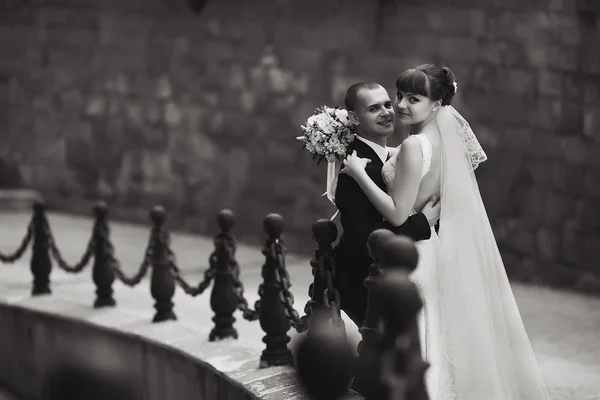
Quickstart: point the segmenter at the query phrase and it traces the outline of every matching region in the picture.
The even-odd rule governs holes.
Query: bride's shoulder
[[[400,148],[401,147],[406,151],[414,151],[414,149],[419,148],[420,150],[421,143],[421,139],[417,136],[419,135],[410,135],[405,139],[399,147]]]

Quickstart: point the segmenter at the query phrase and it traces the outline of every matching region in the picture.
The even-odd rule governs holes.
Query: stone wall
[[[301,124],[317,105],[340,103],[346,86],[360,79],[377,80],[392,90],[396,76],[404,69],[425,62],[444,63],[453,69],[460,84],[455,106],[471,121],[490,158],[478,173],[482,192],[510,274],[518,279],[579,288],[597,289],[600,239],[600,190],[594,183],[600,179],[600,43],[599,2],[580,0],[462,0],[454,2],[433,0],[419,2],[399,0],[276,1],[210,0],[199,16],[191,13],[183,0],[86,0],[10,0],[0,14],[0,158],[17,164],[25,184],[41,190],[54,204],[73,210],[80,202],[104,198],[115,208],[143,210],[156,203],[166,204],[175,226],[212,234],[215,214],[225,206],[238,212],[238,233],[251,240],[259,240],[262,217],[272,211],[285,216],[288,241],[297,250],[310,250],[310,223],[334,212],[323,196],[326,168],[314,165],[295,139]]]

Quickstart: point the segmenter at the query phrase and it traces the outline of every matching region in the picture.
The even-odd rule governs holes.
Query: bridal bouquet
[[[304,142],[303,147],[312,157],[319,164],[324,161],[330,163],[341,162],[346,155],[348,146],[355,139],[355,134],[349,119],[347,110],[323,106],[316,109],[313,115],[308,118],[305,124],[301,126],[303,132],[302,136],[296,138]]]
[[[305,124],[301,126],[303,132],[302,136],[296,138],[304,142],[303,146],[318,164],[324,161],[328,162],[327,175],[327,186],[325,194],[335,206],[335,192],[340,167],[343,160],[347,156],[348,147],[355,138],[354,128],[350,122],[347,110],[339,108],[335,108],[324,106],[316,109],[313,115],[308,118]],[[331,219],[335,218],[336,213]]]

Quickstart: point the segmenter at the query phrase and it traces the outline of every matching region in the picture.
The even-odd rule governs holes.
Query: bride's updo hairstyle
[[[432,64],[424,64],[412,69],[408,69],[399,76],[396,82],[396,87],[398,91],[426,96],[433,101],[442,100],[442,106],[450,105],[452,99],[456,92],[455,77],[449,68],[444,66],[440,68]]]

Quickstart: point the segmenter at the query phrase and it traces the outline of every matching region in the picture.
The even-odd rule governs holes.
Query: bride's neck
[[[421,133],[425,128],[429,126],[434,122],[436,117],[436,113],[432,112],[433,113],[430,113],[426,119],[418,123],[414,124],[411,125],[409,133],[410,135],[417,134]]]

